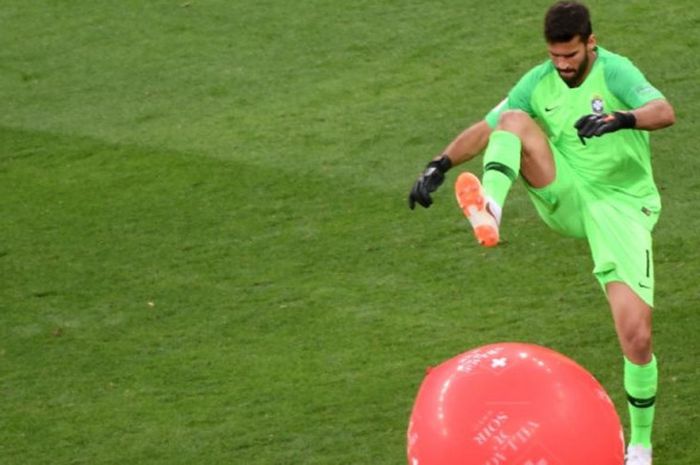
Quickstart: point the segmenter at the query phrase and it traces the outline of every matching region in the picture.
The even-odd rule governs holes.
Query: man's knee
[[[651,345],[651,340],[652,338],[650,329],[645,327],[640,327],[628,332],[623,336],[626,342],[630,349],[636,352],[646,352],[650,349]]]
[[[619,335],[626,357],[635,363],[640,364],[646,363],[651,356],[652,338],[652,332],[650,326],[643,324],[639,324],[621,328]]]
[[[519,110],[507,110],[500,114],[496,129],[506,130],[517,134],[521,133],[525,130],[532,124],[534,124],[534,120],[526,112]]]

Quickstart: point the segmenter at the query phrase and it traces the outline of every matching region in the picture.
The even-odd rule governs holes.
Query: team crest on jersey
[[[596,114],[603,114],[604,112],[604,103],[602,97],[598,96],[593,96],[591,103],[592,112]]]

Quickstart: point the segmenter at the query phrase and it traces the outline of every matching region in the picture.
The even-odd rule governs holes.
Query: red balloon
[[[552,350],[531,344],[501,343],[473,349],[446,361],[428,372],[419,390],[411,415],[407,435],[408,465],[624,465],[624,439],[621,424],[613,403],[604,389],[592,375],[574,361]]]

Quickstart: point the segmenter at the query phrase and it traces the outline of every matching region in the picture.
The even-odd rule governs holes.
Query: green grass
[[[74,2],[6,0],[0,12],[0,214],[0,464],[396,464],[405,463],[405,432],[410,409],[426,367],[480,344],[509,340],[528,341],[555,348],[585,365],[606,385],[625,421],[619,353],[605,301],[590,272],[592,265],[585,243],[559,237],[539,222],[520,185],[511,194],[506,213],[504,246],[487,252],[476,247],[447,187],[439,191],[432,209],[410,212],[405,199],[416,173],[461,129],[484,114],[530,66],[545,58],[540,19],[549,2],[509,3],[498,10],[481,2],[337,2],[227,1]],[[690,0],[666,2],[590,2],[600,43],[633,59],[675,104],[678,125],[653,135],[656,173],[665,208],[656,233],[657,306],[654,326],[661,373],[655,440],[657,462],[694,465],[700,460],[700,443],[694,433],[700,296],[693,278],[700,273],[700,248],[694,233],[700,223],[692,214],[698,187],[696,123],[700,98],[694,51],[700,42],[698,9]]]

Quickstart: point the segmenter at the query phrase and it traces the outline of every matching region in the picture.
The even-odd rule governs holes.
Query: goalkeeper
[[[501,214],[511,184],[521,175],[538,213],[547,225],[563,235],[587,239],[594,263],[594,274],[607,296],[624,358],[624,385],[628,399],[631,429],[626,465],[650,465],[652,453],[651,436],[657,386],[657,363],[652,351],[652,315],[654,282],[651,233],[661,210],[659,194],[653,180],[650,156],[649,131],[673,125],[675,118],[673,108],[662,95],[629,60],[597,45],[587,7],[577,2],[558,2],[549,9],[545,17],[544,32],[549,59],[525,74],[504,99],[481,120],[463,131],[420,175],[409,194],[409,206],[429,207],[433,203],[430,195],[441,184],[448,169],[474,157],[485,149],[482,180],[467,172],[458,175],[455,187],[457,201],[472,226],[477,240],[484,246],[498,245]]]

